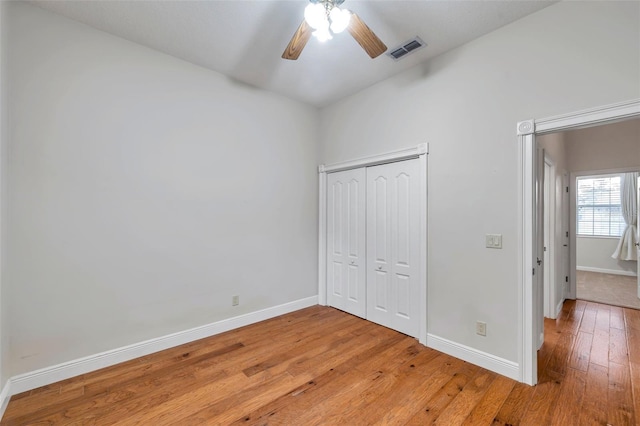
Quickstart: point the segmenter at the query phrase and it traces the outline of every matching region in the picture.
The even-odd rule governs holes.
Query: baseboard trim
[[[171,334],[115,349],[12,377],[2,392],[7,392],[9,396],[23,392],[123,362],[221,333],[305,308],[318,304],[318,296],[313,296],[272,307]]]
[[[565,299],[562,299],[558,304],[556,307],[555,318],[558,318],[562,309],[563,305],[565,301]]]
[[[452,356],[463,360],[487,369],[515,380],[521,381],[519,364],[487,353],[431,334],[427,334],[427,346]]]
[[[594,272],[610,274],[636,277],[638,274],[632,271],[616,270],[608,269],[591,267],[583,266],[577,266],[575,270],[581,271]]]
[[[9,379],[5,384],[0,393],[0,418],[1,420],[3,416],[12,395],[11,390],[11,379]]]

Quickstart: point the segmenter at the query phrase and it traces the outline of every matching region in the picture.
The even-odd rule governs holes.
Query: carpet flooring
[[[617,275],[583,271],[577,271],[577,298],[583,300],[596,302],[610,305],[640,309],[640,300],[637,296],[637,277]]]

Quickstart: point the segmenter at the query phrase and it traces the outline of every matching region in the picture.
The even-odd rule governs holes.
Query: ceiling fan
[[[321,42],[331,39],[333,34],[339,33],[346,29],[371,58],[375,58],[387,50],[386,46],[356,14],[346,9],[338,8],[345,0],[309,0],[310,4],[305,8],[304,19],[296,31],[282,55],[283,59],[297,60],[306,44],[312,35],[316,36]]]

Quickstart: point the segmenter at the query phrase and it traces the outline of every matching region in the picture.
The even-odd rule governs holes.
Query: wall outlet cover
[[[486,336],[486,324],[485,322],[477,321],[476,326],[476,332],[477,334],[482,336]]]

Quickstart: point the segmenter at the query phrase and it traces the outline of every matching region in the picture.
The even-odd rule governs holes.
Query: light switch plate
[[[502,234],[486,234],[486,247],[489,248],[501,249],[502,247]]]

